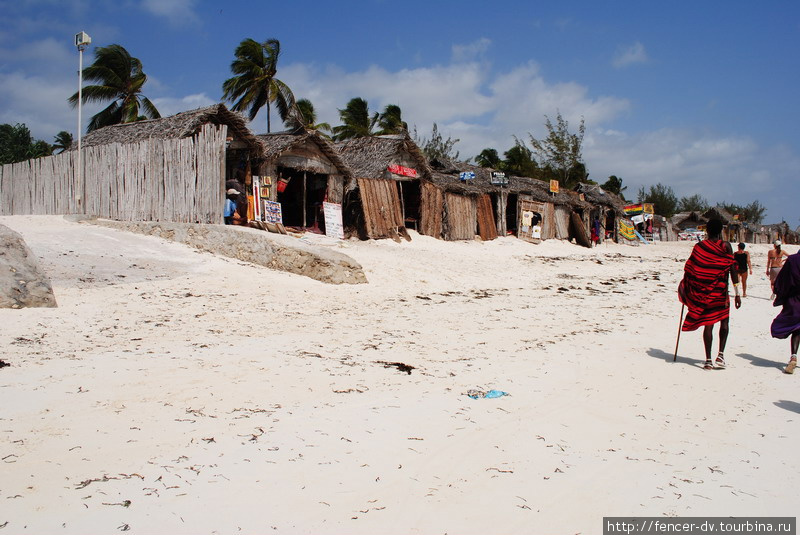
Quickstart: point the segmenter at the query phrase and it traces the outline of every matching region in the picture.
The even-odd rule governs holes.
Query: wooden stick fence
[[[227,126],[204,125],[200,132],[191,138],[173,139],[152,139],[130,144],[110,144],[84,148],[82,157],[84,168],[82,183],[77,182],[77,154],[73,151],[0,167],[0,215],[60,214],[83,214],[124,221],[155,221],[221,223],[224,201],[224,181]]]

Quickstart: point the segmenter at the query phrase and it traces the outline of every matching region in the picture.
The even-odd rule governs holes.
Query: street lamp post
[[[81,188],[83,180],[82,155],[81,147],[82,117],[82,81],[83,59],[83,52],[91,42],[91,37],[83,31],[75,35],[75,44],[79,52],[78,90],[78,118],[77,133],[78,137],[77,158],[77,177],[76,186]],[[80,206],[82,199],[80,192],[76,192],[76,207],[80,213]]]

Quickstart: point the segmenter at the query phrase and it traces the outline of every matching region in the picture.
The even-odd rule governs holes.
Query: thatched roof
[[[528,177],[507,176],[510,183],[506,186],[499,186],[491,183],[491,174],[495,169],[475,166],[468,163],[449,161],[444,168],[434,169],[430,181],[445,191],[465,195],[476,195],[488,193],[496,193],[504,190],[510,193],[530,195],[535,200],[541,202],[549,202],[559,205],[565,205],[576,208],[586,208],[588,204],[579,200],[578,193],[570,192],[563,192],[553,195],[549,189],[549,183]],[[475,172],[475,178],[465,181],[459,179],[462,172]]]
[[[334,144],[315,130],[301,128],[291,131],[257,135],[256,137],[263,147],[263,156],[267,161],[276,160],[284,154],[309,143],[316,145],[319,149],[340,172],[344,176],[348,178],[352,177],[352,171],[341,157]]]
[[[620,214],[624,213],[623,208],[626,204],[620,196],[602,189],[599,185],[580,183],[577,189],[578,192],[584,194],[586,201],[592,204],[597,205],[610,207],[616,212]]]
[[[226,108],[223,103],[178,113],[169,117],[125,123],[104,127],[88,133],[82,137],[82,146],[92,146],[116,143],[125,144],[134,143],[148,139],[169,139],[189,137],[197,133],[203,125],[210,123],[218,125],[223,124],[227,125],[230,134],[245,141],[249,145],[254,148],[258,147],[258,141],[248,128],[247,123],[243,116]],[[71,149],[77,149],[77,143],[73,143]]]
[[[675,226],[680,226],[684,225],[687,221],[695,223],[695,227],[698,224],[703,224],[707,223],[708,219],[704,215],[699,212],[693,211],[686,212],[682,212],[674,215],[670,220],[671,224]]]
[[[415,163],[418,174],[423,178],[429,178],[431,170],[427,160],[419,148],[407,134],[400,135],[363,137],[337,142],[334,145],[337,151],[356,178],[383,178],[388,165],[399,164],[403,153],[407,153]]]
[[[738,223],[730,213],[721,206],[716,206],[709,209],[701,215],[705,218],[709,220],[716,218],[720,220],[726,225],[733,225]]]

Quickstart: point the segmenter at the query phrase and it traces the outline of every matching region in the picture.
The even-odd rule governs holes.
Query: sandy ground
[[[373,534],[600,533],[603,516],[791,516],[797,513],[800,377],[782,374],[789,343],[769,337],[769,325],[775,314],[764,269],[768,245],[749,246],[755,267],[743,308],[732,312],[726,370],[703,371],[701,332],[683,333],[677,363],[672,363],[680,311],[675,291],[692,244],[683,242],[637,247],[608,244],[592,250],[553,240],[535,246],[510,237],[490,242],[448,243],[412,233],[413,242],[338,242],[314,235],[305,240],[346,253],[362,264],[370,284],[335,286],[218,257],[163,240],[46,217],[0,217],[0,222],[22,234],[52,280],[59,308],[0,310],[0,352],[9,366],[0,370],[0,533],[258,533]],[[493,399],[470,399],[469,389],[504,391],[511,395]],[[382,362],[413,365],[409,374]]]

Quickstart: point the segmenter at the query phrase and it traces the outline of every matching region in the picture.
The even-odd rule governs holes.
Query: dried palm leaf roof
[[[345,163],[349,167],[356,178],[383,178],[388,165],[398,164],[406,159],[401,156],[405,153],[411,156],[416,165],[416,169],[423,179],[430,176],[431,170],[427,160],[419,148],[407,134],[400,135],[363,137],[337,142],[333,144]]]
[[[739,223],[734,219],[733,215],[721,206],[714,206],[709,209],[702,214],[706,219],[711,219],[716,218],[721,220],[724,224],[729,225]]]
[[[260,152],[259,142],[250,131],[244,118],[241,114],[228,110],[223,103],[178,113],[169,117],[125,123],[104,127],[88,133],[82,137],[82,146],[91,146],[115,143],[125,144],[137,142],[152,138],[159,139],[169,139],[189,137],[197,133],[203,125],[210,123],[217,125],[223,124],[227,126],[230,134],[245,141],[251,148]],[[76,149],[78,144],[74,143],[70,149]]]
[[[284,154],[304,145],[314,144],[343,175],[348,178],[352,177],[351,170],[345,163],[331,142],[315,130],[300,128],[292,131],[257,135],[256,137],[263,147],[263,158],[268,161],[276,160]]]
[[[582,183],[577,188],[577,192],[584,194],[586,201],[592,204],[597,205],[607,206],[611,208],[616,212],[621,214],[624,213],[623,208],[626,204],[621,197],[611,192],[602,189],[599,185]]]
[[[495,169],[476,166],[462,162],[450,161],[445,168],[433,170],[431,182],[445,191],[465,195],[477,195],[489,193],[496,193],[504,190],[510,193],[529,195],[532,199],[541,202],[549,202],[559,205],[564,205],[576,208],[587,208],[589,204],[580,200],[578,194],[573,192],[562,192],[555,194],[550,193],[549,183],[537,179],[526,177],[508,176],[509,185],[505,186],[496,185],[491,183],[491,173],[496,171]],[[475,178],[465,181],[459,179],[462,172],[475,172]]]

